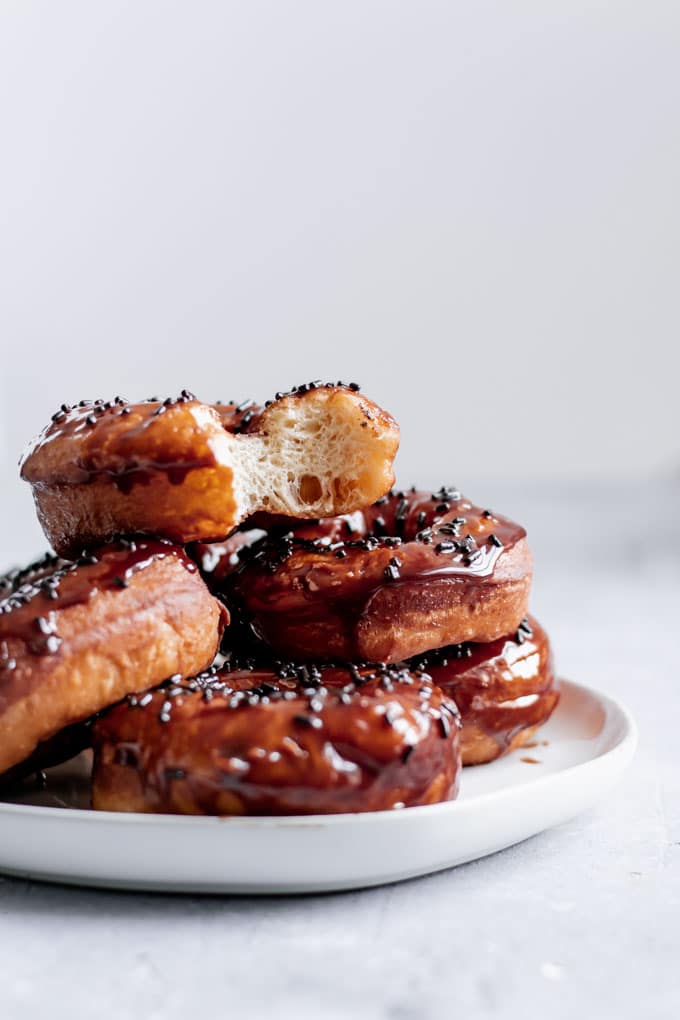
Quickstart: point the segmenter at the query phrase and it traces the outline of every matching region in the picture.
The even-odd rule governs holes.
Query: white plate
[[[328,891],[379,885],[438,871],[498,851],[570,818],[595,804],[613,785],[633,757],[637,739],[635,723],[623,705],[586,687],[563,681],[561,702],[549,723],[537,735],[538,744],[489,765],[465,769],[460,799],[451,803],[377,813],[275,818],[213,818],[95,812],[87,808],[87,785],[81,760],[51,771],[47,791],[28,793],[0,803],[0,870],[6,874],[67,883],[162,891],[271,894]],[[521,760],[526,757],[541,759],[537,764]]]

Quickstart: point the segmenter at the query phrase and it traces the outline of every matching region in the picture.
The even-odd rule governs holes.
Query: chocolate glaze
[[[314,522],[300,522],[292,529],[283,532],[276,520],[268,537],[240,552],[241,566],[226,583],[226,591],[245,615],[249,615],[259,636],[277,643],[281,630],[303,626],[321,617],[332,616],[348,635],[354,632],[376,592],[386,586],[424,592],[439,583],[492,584],[505,554],[527,535],[524,529],[508,519],[472,504],[453,488],[444,488],[433,494],[414,490],[393,492],[362,512]]]
[[[497,749],[494,757],[504,753],[523,730],[533,728],[546,722],[556,705],[559,697],[554,670],[553,657],[547,634],[534,618],[526,618],[516,633],[486,644],[467,643],[439,649],[413,658],[408,666],[426,671],[446,695],[455,701],[460,711],[463,725],[462,744],[464,765],[469,753],[473,751],[480,732],[494,741]]]
[[[174,434],[168,440],[168,419],[177,419],[178,426],[188,427],[190,440],[192,420],[213,412],[226,430],[233,433],[244,431],[244,424],[251,425],[259,420],[260,410],[249,401],[224,405],[203,405],[186,390],[179,397],[131,404],[119,397],[112,401],[83,401],[74,406],[64,405],[52,418],[50,423],[29,447],[21,463],[22,476],[35,484],[50,483],[87,484],[101,477],[110,477],[123,493],[129,493],[135,485],[147,485],[158,472],[165,473],[172,484],[181,484],[189,472],[196,469],[216,466],[217,459],[209,444],[188,444],[180,442]],[[68,476],[45,479],[33,478],[31,461],[35,454],[63,439],[72,443],[73,459],[68,466]]]
[[[272,669],[214,671],[139,698],[129,698],[126,705],[110,710],[95,725],[95,806],[115,808],[118,788],[132,789],[137,811],[143,801],[145,810],[226,814],[288,814],[378,810],[453,798],[458,788],[458,711],[422,674],[397,667],[298,667]]]
[[[249,529],[236,531],[223,542],[211,543],[193,543],[187,546],[187,552],[197,564],[203,578],[211,590],[220,589],[224,580],[240,566],[242,552],[265,536],[265,532],[261,529]]]
[[[84,400],[75,405],[62,404],[48,425],[29,446],[20,464],[22,477],[36,486],[51,484],[86,484],[103,477],[111,478],[120,491],[127,494],[137,485],[148,485],[159,472],[165,474],[172,484],[181,485],[190,471],[218,466],[217,455],[209,442],[198,442],[196,424],[212,414],[227,432],[234,434],[255,432],[259,426],[264,408],[250,400],[219,402],[211,405],[202,403],[188,390],[183,390],[178,398],[154,398],[132,404],[120,396],[110,400]],[[34,458],[53,444],[68,441],[73,457],[47,477],[34,468]],[[277,393],[276,399],[302,395],[323,385],[317,382],[294,387],[286,393]],[[339,383],[338,387],[358,390],[358,385]],[[168,420],[177,425],[172,431],[167,428]],[[336,388],[336,384],[328,383],[325,388]]]
[[[59,635],[59,614],[73,605],[86,603],[101,591],[125,588],[133,576],[155,560],[171,556],[181,561],[189,573],[197,570],[196,565],[181,548],[163,540],[140,538],[136,539],[121,539],[85,555],[76,562],[69,562],[48,554],[25,569],[12,571],[0,579],[0,675],[16,667],[16,653],[10,652],[9,643],[14,639],[21,640],[26,651],[36,655],[57,654],[61,643]]]

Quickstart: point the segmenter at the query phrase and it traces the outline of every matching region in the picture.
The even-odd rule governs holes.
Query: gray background
[[[0,1],[0,343],[0,453],[9,477],[20,451],[60,402],[120,392],[132,398],[190,387],[207,398],[268,395],[308,378],[354,377],[401,420],[403,436],[400,473],[403,482],[450,480],[464,487],[480,477],[646,478],[674,473],[678,465],[677,416],[680,129],[680,8],[674,2],[607,3],[303,2],[10,2]],[[9,520],[30,513],[27,495],[11,484],[3,504]]]
[[[680,245],[680,9],[676,2],[357,2],[91,2],[0,1],[0,564],[26,559],[45,545],[15,466],[20,450],[61,402],[120,393],[132,398],[190,387],[206,398],[257,397],[314,377],[355,378],[402,423],[401,481],[449,482],[526,523],[537,563],[532,607],[549,628],[561,672],[627,700],[641,724],[641,750],[623,785],[600,809],[505,853],[429,879],[366,893],[270,901],[132,896],[57,889],[0,879],[0,1014],[3,1020],[105,1018],[262,1017],[403,1020],[545,1016],[665,1020],[680,1013],[677,976],[680,855],[677,662],[680,559],[678,455],[678,260]]]

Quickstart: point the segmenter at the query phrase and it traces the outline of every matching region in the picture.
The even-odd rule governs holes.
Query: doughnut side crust
[[[209,594],[194,564],[176,547],[141,541],[136,548],[137,563],[130,569],[130,550],[104,550],[96,563],[77,565],[62,579],[56,599],[49,596],[48,577],[21,603],[21,590],[0,603],[8,611],[0,613],[0,773],[30,757],[36,747],[64,729],[102,710],[127,694],[155,686],[171,675],[189,676],[210,664],[217,648],[225,619],[223,607]]]
[[[310,519],[354,510],[380,497],[393,482],[392,466],[400,435],[394,418],[351,387],[309,385],[278,398],[263,409],[205,405],[188,393],[173,401],[129,404],[119,398],[113,402],[86,402],[74,408],[64,405],[30,448],[22,462],[21,476],[31,484],[40,522],[50,542],[60,555],[70,555],[120,534],[154,533],[178,543],[222,540],[249,515],[261,511]]]
[[[396,679],[386,689],[371,681],[350,695],[346,690],[347,674],[336,684],[324,674],[323,685],[314,691],[276,681],[271,672],[225,675],[222,691],[214,682],[192,691],[183,686],[154,694],[142,707],[139,702],[115,707],[94,724],[93,806],[100,810],[225,815],[319,814],[390,809],[451,799],[457,794],[459,773],[458,712],[424,677],[407,685]]]

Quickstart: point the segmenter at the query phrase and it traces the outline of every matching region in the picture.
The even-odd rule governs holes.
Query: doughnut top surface
[[[451,799],[457,792],[460,763],[458,710],[424,675],[398,667],[286,667],[245,669],[235,665],[233,669],[212,670],[184,683],[169,681],[162,690],[130,698],[103,715],[94,725],[95,766],[93,802],[98,808],[208,814],[309,814],[390,809]]]
[[[436,689],[430,677],[422,671],[403,665],[369,664],[326,664],[277,662],[269,666],[235,658],[234,663],[212,668],[193,678],[182,680],[171,678],[159,690],[139,696],[133,695],[127,698],[128,706],[154,712],[161,723],[171,722],[173,706],[198,699],[211,704],[216,698],[222,706],[232,710],[244,707],[302,700],[312,716],[327,707],[357,703],[365,696],[384,698],[397,691],[417,697],[425,710]],[[454,703],[447,703],[447,713],[457,724],[459,713]]]
[[[265,603],[279,598],[282,586],[294,603],[310,592],[316,597],[326,591],[330,597],[359,593],[378,584],[452,576],[479,578],[491,577],[501,556],[526,536],[525,529],[506,518],[474,505],[453,487],[443,487],[435,493],[414,490],[393,491],[364,511],[313,522],[301,522],[287,531],[272,532],[268,537],[241,551],[242,571],[262,574],[261,584],[248,579],[249,595],[260,596]]]
[[[137,539],[121,539],[85,555],[72,563],[49,553],[24,569],[11,571],[0,578],[0,671],[14,669],[14,660],[9,654],[3,639],[20,638],[30,652],[40,655],[57,654],[61,644],[58,629],[58,613],[72,606],[87,603],[101,591],[126,588],[131,577],[156,560],[173,556],[190,573],[197,573],[197,567],[181,548],[163,540],[141,538]]]
[[[216,459],[209,443],[200,441],[199,429],[210,419],[234,434],[243,431],[244,420],[250,422],[261,409],[253,407],[251,403],[206,406],[184,389],[179,397],[130,403],[120,396],[111,401],[84,400],[73,406],[65,404],[53,415],[50,423],[30,445],[21,462],[21,476],[33,483],[58,482],[73,484],[85,483],[97,475],[112,475],[120,489],[128,493],[135,484],[145,484],[151,472],[163,471],[178,485],[191,470],[214,466]],[[58,457],[64,440],[72,442],[73,455],[68,458]]]
[[[22,477],[33,484],[60,483],[81,484],[101,475],[111,475],[122,492],[129,492],[134,485],[147,483],[150,473],[164,471],[171,481],[179,485],[191,470],[217,466],[218,458],[209,438],[201,435],[201,428],[211,422],[236,435],[256,431],[263,413],[275,401],[267,401],[262,407],[251,399],[205,404],[184,388],[178,397],[158,398],[132,403],[118,395],[112,400],[83,400],[73,406],[65,403],[53,414],[49,424],[28,447],[20,463]],[[316,389],[348,389],[357,393],[359,384],[313,382],[294,387],[288,392],[277,392],[275,400],[304,395]],[[64,440],[77,443],[74,454],[66,459],[59,452]],[[372,414],[381,410],[368,401]],[[393,419],[382,411],[386,421]]]

